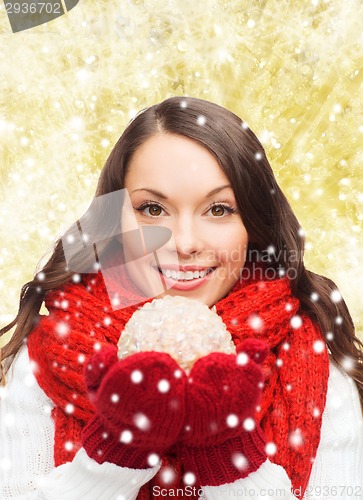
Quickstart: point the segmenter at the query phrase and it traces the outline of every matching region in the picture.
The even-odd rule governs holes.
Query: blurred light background
[[[363,70],[363,3],[359,0],[231,0],[82,0],[67,14],[44,25],[13,35],[2,1],[0,11],[0,326],[10,322],[17,313],[20,287],[32,278],[39,259],[49,257],[54,240],[86,210],[93,196],[98,175],[113,145],[136,112],[173,95],[188,95],[214,101],[230,109],[243,118],[262,141],[277,177],[306,233],[307,243],[305,260],[307,267],[334,280],[348,304],[359,334],[363,339],[363,313],[362,309],[363,273],[361,261],[363,207]]]

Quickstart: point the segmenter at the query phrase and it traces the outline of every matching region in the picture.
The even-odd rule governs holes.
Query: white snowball
[[[135,353],[145,351],[157,351],[169,353],[179,364],[184,370],[189,370],[196,360],[212,352],[223,352],[227,354],[231,354],[236,352],[231,336],[221,318],[206,305],[199,301],[179,296],[167,296],[162,299],[156,299],[145,304],[135,312],[125,326],[118,344],[118,355],[120,359]]]

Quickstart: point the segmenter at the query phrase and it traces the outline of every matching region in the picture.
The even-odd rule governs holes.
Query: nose
[[[204,247],[202,238],[201,229],[193,218],[194,217],[181,217],[176,221],[175,221],[171,228],[173,235],[177,253],[180,258],[187,258],[202,251]]]

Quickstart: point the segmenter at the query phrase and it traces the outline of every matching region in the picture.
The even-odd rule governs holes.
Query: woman
[[[18,315],[1,333],[17,325],[13,338],[2,353],[7,367],[7,386],[1,402],[2,498],[118,498],[122,499],[187,496],[211,499],[238,496],[253,498],[313,498],[320,497],[363,498],[363,421],[361,407],[363,397],[362,344],[355,335],[351,317],[333,282],[305,269],[303,262],[304,241],[301,228],[276,181],[261,144],[251,130],[233,113],[215,104],[194,98],[175,97],[146,109],[130,123],[115,146],[101,173],[94,201],[87,213],[57,242],[53,255],[34,279],[23,287]],[[196,363],[189,377],[168,354],[139,353],[118,362],[114,347],[126,322],[143,302],[167,295],[179,295],[198,300],[217,310],[236,343],[238,355],[210,354]],[[43,299],[50,316],[38,315]]]

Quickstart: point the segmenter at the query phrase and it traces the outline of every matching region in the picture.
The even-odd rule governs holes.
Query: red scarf
[[[275,455],[269,456],[270,460],[283,466],[290,478],[297,497],[302,497],[307,486],[314,458],[319,444],[322,415],[325,405],[329,367],[327,350],[318,348],[325,345],[319,328],[300,308],[299,300],[292,296],[287,278],[267,281],[248,281],[236,284],[228,296],[216,304],[217,312],[223,320],[237,345],[245,338],[252,337],[261,338],[269,344],[271,351],[265,363],[266,380],[260,411],[257,417],[268,441],[276,443],[277,451]],[[35,376],[40,386],[55,405],[52,414],[55,424],[54,458],[56,467],[72,459],[81,445],[80,436],[82,428],[95,412],[89,401],[82,373],[85,361],[93,354],[95,346],[109,343],[116,344],[127,321],[145,299],[140,296],[123,271],[117,277],[118,289],[122,283],[123,294],[139,304],[115,311],[112,310],[101,272],[96,275],[83,275],[81,283],[68,283],[60,289],[48,293],[44,301],[50,316],[41,316],[40,320],[28,339],[29,357],[39,365]],[[159,485],[169,490],[172,486],[161,483],[160,473],[142,488],[138,496],[139,500],[153,499],[152,486]],[[181,480],[182,466],[175,457],[163,457],[163,465],[172,466]],[[182,488],[182,483],[175,482],[174,487]],[[176,498],[172,493],[164,498]]]

